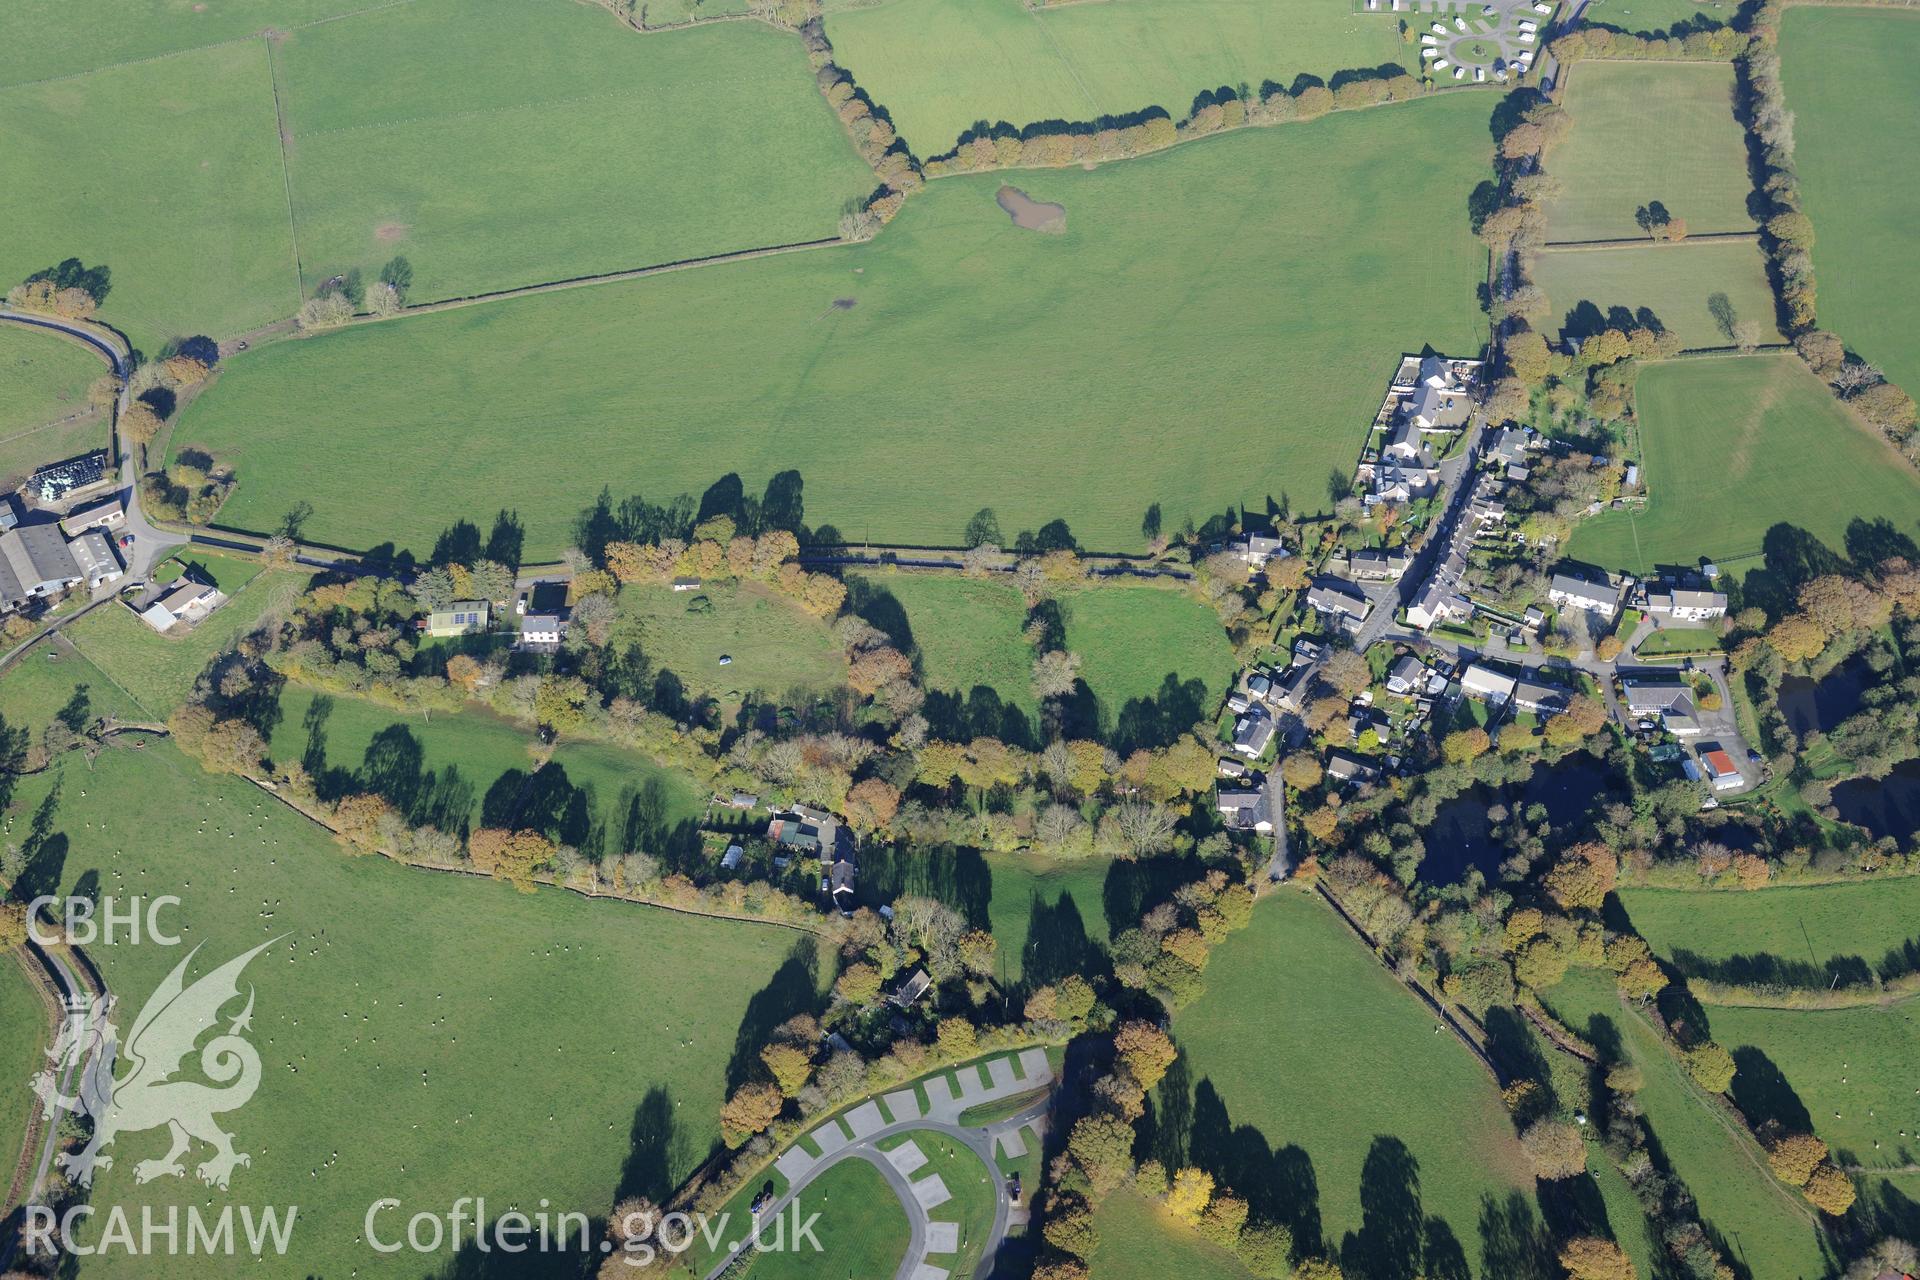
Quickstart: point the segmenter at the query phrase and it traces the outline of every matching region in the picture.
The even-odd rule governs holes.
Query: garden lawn
[[[1777,1117],[1791,1130],[1811,1129],[1836,1150],[1842,1163],[1902,1169],[1920,1160],[1920,1096],[1915,1093],[1914,1064],[1920,1061],[1920,1019],[1912,1000],[1889,1006],[1820,1011],[1714,1007],[1708,1010],[1713,1037],[1729,1049],[1748,1078],[1734,1082],[1736,1099],[1758,1122]],[[1785,1087],[1768,1087],[1769,1080],[1783,1081]]]
[[[1550,169],[1564,193],[1548,205],[1548,239],[1557,242],[1639,237],[1644,234],[1634,219],[1637,208],[1658,201],[1693,234],[1753,230],[1746,202],[1751,191],[1743,134],[1733,115],[1734,72],[1730,64],[1586,61],[1569,70],[1564,101],[1573,128],[1553,153]],[[1657,144],[1635,145],[1652,128],[1658,130]]]
[[[251,40],[45,83],[0,90],[0,172],[33,177],[0,185],[0,281],[10,283],[71,256],[112,269],[111,289],[98,315],[150,354],[168,339],[201,333],[226,337],[292,315],[300,304],[265,41]]]
[[[1732,330],[1747,321],[1755,323],[1758,342],[1784,342],[1775,325],[1775,306],[1758,243],[1747,239],[1656,244],[1627,248],[1545,250],[1534,257],[1534,280],[1552,302],[1551,317],[1581,336],[1596,330],[1600,317],[1620,306],[1637,316],[1644,308],[1662,327],[1677,334],[1688,349],[1735,346]]]
[[[533,734],[481,709],[425,717],[397,712],[361,699],[317,693],[291,681],[282,687],[271,750],[279,768],[298,760],[317,778],[328,768],[352,775],[322,790],[375,790],[415,821],[457,833],[513,820],[596,857],[632,847],[623,840],[629,802],[641,795],[654,827],[694,821],[702,814],[705,796],[688,776],[614,745],[566,740],[531,782]]]
[[[826,27],[836,58],[889,114],[916,154],[926,157],[946,152],[978,121],[1009,122],[1017,127],[1044,120],[1088,121],[1156,106],[1183,118],[1200,92],[1243,83],[1257,89],[1268,79],[1287,85],[1302,72],[1328,79],[1337,71],[1393,63],[1417,69],[1416,46],[1403,42],[1392,16],[1357,12],[1355,5],[1297,0],[1125,0],[1032,9],[1017,0],[892,0],[872,5],[829,6]]]
[[[662,500],[737,473],[752,492],[784,468],[804,472],[809,524],[832,523],[852,537],[951,545],[980,506],[993,505],[1008,536],[1063,516],[1090,549],[1137,548],[1144,509],[1158,501],[1169,524],[1287,493],[1298,512],[1325,506],[1328,473],[1348,474],[1400,350],[1477,350],[1485,333],[1473,296],[1486,262],[1463,217],[1406,218],[1397,211],[1408,189],[1469,192],[1487,173],[1486,98],[1460,93],[1289,126],[1237,131],[1122,164],[1022,175],[1031,195],[1067,205],[1067,232],[1044,236],[1016,227],[995,202],[997,175],[939,180],[872,242],[469,307],[262,347],[224,362],[218,381],[183,411],[174,438],[212,449],[243,478],[220,520],[237,528],[273,528],[297,500],[312,502],[307,537],[349,547],[388,541],[426,554],[439,531],[474,512],[481,495],[510,493],[527,521],[527,558],[558,555],[574,517],[603,486]],[[1313,200],[1299,200],[1298,176],[1317,174]],[[353,387],[352,397],[314,397],[314,386]]]
[[[910,1230],[906,1214],[893,1190],[874,1166],[862,1159],[848,1157],[807,1185],[797,1198],[799,1219],[803,1221],[813,1214],[820,1214],[814,1230],[823,1251],[816,1253],[808,1246],[758,1254],[747,1272],[755,1280],[818,1280],[825,1276],[890,1277],[898,1268],[910,1244]]]
[[[992,689],[1002,701],[1033,717],[1039,710],[1030,679],[1034,653],[1024,634],[1026,606],[1018,590],[1006,582],[966,578],[957,574],[929,572],[874,576],[864,580],[873,599],[859,611],[918,654],[923,686],[929,690],[954,693],[963,698],[982,685]],[[899,633],[897,620],[904,616],[905,634]]]
[[[824,622],[785,597],[757,583],[714,580],[693,592],[674,592],[669,587],[628,585],[618,594],[619,620],[612,643],[637,642],[655,669],[674,672],[692,695],[734,698],[753,691],[779,697],[795,690],[819,692],[844,682],[846,665]],[[722,656],[733,658],[731,664],[719,665]]]
[[[507,886],[344,855],[325,833],[245,783],[207,775],[166,743],[104,753],[91,773],[70,755],[53,827],[65,838],[63,885],[94,871],[107,893],[178,893],[177,919],[187,943],[205,945],[195,975],[255,944],[283,938],[252,963],[244,981],[256,991],[252,1039],[265,1064],[258,1095],[229,1122],[252,1164],[235,1172],[231,1194],[250,1203],[300,1206],[290,1254],[314,1274],[407,1277],[422,1273],[418,1255],[376,1255],[360,1238],[368,1205],[382,1195],[445,1206],[461,1195],[603,1215],[622,1185],[659,1199],[718,1143],[717,1115],[742,1014],[797,941],[792,931],[694,917],[548,890],[525,896]],[[192,1175],[135,1186],[136,1160],[163,1152],[164,1134],[124,1134],[92,1201],[98,1208],[202,1204],[208,1192]],[[112,987],[137,1008],[186,949],[124,944],[90,951]],[[205,1262],[186,1257],[89,1258],[85,1276],[182,1277],[206,1274]],[[671,974],[642,1000],[607,1000],[609,980]],[[53,779],[42,775],[22,785],[21,811],[33,813]]]
[[[65,629],[78,649],[153,718],[164,718],[186,701],[199,674],[271,612],[291,606],[309,575],[267,569],[246,577],[227,602],[184,634],[157,633],[130,610],[117,603],[105,605]]]
[[[1666,654],[1692,654],[1710,652],[1720,649],[1722,639],[1718,631],[1699,627],[1665,627],[1652,633],[1637,646],[1635,653],[1642,656],[1654,656]]]
[[[1564,982],[1543,994],[1548,1005],[1570,1028],[1600,1046],[1618,1045],[1617,1054],[1641,1067],[1646,1084],[1639,1096],[1648,1125],[1668,1165],[1693,1193],[1709,1230],[1720,1233],[1755,1278],[1823,1277],[1827,1272],[1810,1206],[1771,1177],[1760,1154],[1740,1133],[1738,1121],[1711,1108],[1648,1023],[1622,1009],[1610,974],[1592,970],[1572,970]],[[1721,1039],[1716,1010],[1714,1035]]]
[[[1693,564],[1704,558],[1722,562],[1760,552],[1767,529],[1781,522],[1806,530],[1838,552],[1850,520],[1885,518],[1911,537],[1920,521],[1920,477],[1887,442],[1834,401],[1825,385],[1790,354],[1752,357],[1679,361],[1650,365],[1640,375],[1635,398],[1649,498],[1645,511],[1611,510],[1576,525],[1567,553],[1574,559],[1644,574],[1660,564]]]
[[[1163,1280],[1174,1275],[1186,1280],[1247,1280],[1251,1276],[1234,1255],[1205,1240],[1195,1232],[1178,1224],[1157,1204],[1125,1189],[1103,1199],[1094,1216],[1101,1247],[1093,1259],[1092,1280]]]
[[[356,267],[371,281],[390,256],[406,255],[415,271],[409,299],[423,301],[836,235],[843,204],[872,191],[874,180],[815,85],[798,39],[758,23],[727,23],[655,38],[636,34],[604,9],[563,0],[417,0],[301,31],[275,49],[283,75],[293,193],[306,288]]]
[[[1685,949],[1709,960],[1739,955],[1770,954],[1791,961],[1824,965],[1835,956],[1859,956],[1871,963],[1920,935],[1920,877],[1899,877],[1844,884],[1774,888],[1756,892],[1625,889],[1618,895],[1636,930],[1663,956]]]
[[[89,410],[88,387],[106,372],[101,362],[89,349],[49,332],[12,324],[0,324],[0,475],[24,477],[39,466],[105,444],[105,418]],[[83,415],[79,422],[55,424],[76,414]]]
[[[0,1151],[8,1162],[10,1182],[13,1159],[21,1152],[33,1097],[29,1082],[36,1072],[47,1066],[43,1053],[48,1045],[49,1011],[25,966],[28,962],[24,949],[13,949],[0,959]],[[0,1197],[0,1210],[11,1207]]]
[[[1780,44],[1784,89],[1795,120],[1795,155],[1805,207],[1818,233],[1819,321],[1911,393],[1920,388],[1920,238],[1912,212],[1920,191],[1920,139],[1912,128],[1886,128],[1887,122],[1920,118],[1920,79],[1912,71],[1920,62],[1920,13],[1821,7],[1790,11],[1784,19]]]
[[[1263,1157],[1260,1172],[1235,1186],[1257,1209],[1271,1196],[1271,1211],[1296,1227],[1296,1242],[1312,1251],[1317,1242],[1300,1239],[1300,1223],[1316,1211],[1325,1244],[1337,1252],[1345,1234],[1363,1232],[1362,1177],[1371,1152],[1401,1142],[1418,1165],[1418,1212],[1440,1220],[1478,1267],[1483,1197],[1506,1206],[1510,1193],[1531,1189],[1532,1179],[1493,1081],[1480,1064],[1376,961],[1321,900],[1310,894],[1285,888],[1257,906],[1251,927],[1220,945],[1205,975],[1206,994],[1175,1017],[1173,1031],[1184,1057],[1156,1094],[1155,1107],[1163,1117],[1185,1100],[1167,1098],[1169,1083],[1180,1079],[1196,1087],[1190,1147],[1221,1145],[1230,1125],[1234,1158],[1248,1150],[1238,1131],[1248,1125],[1272,1157]],[[1221,1151],[1188,1149],[1183,1155],[1204,1166],[1222,1159]]]
[[[1082,658],[1081,678],[1098,701],[1103,731],[1124,730],[1128,718],[1143,704],[1184,705],[1186,695],[1168,697],[1169,681],[1183,686],[1197,680],[1205,687],[1193,720],[1210,717],[1226,694],[1234,677],[1234,658],[1224,629],[1212,609],[1177,587],[1103,585],[1072,590],[1062,596],[1067,648]]]
[[[1066,954],[1083,952],[1083,940],[1104,949],[1112,930],[1104,909],[1104,887],[1111,861],[1101,856],[1068,861],[1035,854],[991,854],[985,859],[991,872],[990,927],[998,943],[997,955],[1002,977],[1018,984],[1030,960],[1037,960],[1041,980],[1056,980]]]

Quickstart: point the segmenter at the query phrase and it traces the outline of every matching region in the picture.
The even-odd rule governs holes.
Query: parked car
[[[132,547],[135,541],[135,536],[131,531],[120,536],[118,545],[123,549]]]

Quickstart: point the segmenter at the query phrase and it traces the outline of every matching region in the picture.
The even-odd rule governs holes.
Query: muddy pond
[[[1034,200],[1020,189],[1004,184],[997,192],[996,201],[1018,227],[1045,233],[1062,233],[1066,228],[1066,210],[1062,204]]]

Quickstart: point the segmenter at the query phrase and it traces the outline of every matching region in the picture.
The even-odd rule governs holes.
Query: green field
[[[1761,356],[1652,364],[1641,373],[1635,398],[1649,498],[1645,512],[1609,511],[1578,524],[1567,549],[1572,559],[1643,573],[1660,564],[1691,564],[1703,557],[1721,561],[1758,552],[1768,528],[1782,521],[1810,532],[1831,548],[1842,549],[1849,521],[1884,517],[1911,536],[1920,518],[1920,478],[1877,433],[1854,419],[1796,357]]]
[[[1126,1190],[1103,1199],[1094,1218],[1101,1246],[1093,1261],[1093,1280],[1163,1280],[1174,1275],[1186,1280],[1246,1280],[1251,1274],[1229,1253],[1176,1223],[1156,1205]]]
[[[1068,649],[1082,657],[1081,678],[1098,701],[1103,731],[1124,730],[1129,717],[1143,707],[1159,712],[1188,706],[1184,690],[1178,697],[1167,697],[1168,682],[1202,682],[1205,690],[1196,719],[1212,719],[1232,683],[1235,665],[1230,644],[1213,610],[1181,590],[1147,586],[1131,587],[1105,585],[1073,591],[1062,598]]]
[[[79,686],[84,686],[92,716],[112,714],[127,718],[145,719],[142,710],[60,633],[32,649],[5,671],[0,683],[0,711],[11,728],[27,727],[37,733],[63,709]]]
[[[1297,511],[1324,507],[1329,471],[1347,472],[1400,350],[1477,350],[1485,335],[1473,294],[1486,262],[1463,217],[1404,218],[1396,208],[1406,189],[1468,192],[1487,173],[1486,98],[1449,96],[1282,128],[1241,131],[1122,165],[1033,176],[1030,193],[1069,207],[1069,230],[1045,237],[1015,227],[994,201],[997,177],[941,180],[871,243],[461,309],[264,347],[231,360],[175,432],[233,461],[243,480],[221,519],[240,528],[272,527],[301,498],[314,505],[306,536],[351,547],[389,540],[422,552],[483,493],[510,494],[527,521],[529,558],[558,553],[573,515],[603,486],[662,499],[737,472],[752,491],[785,467],[804,471],[809,524],[833,523],[849,536],[950,545],[979,507],[992,504],[1008,537],[1062,516],[1089,548],[1138,547],[1143,510],[1157,500],[1170,524],[1288,492]],[[315,400],[312,387],[353,387],[353,396]],[[1317,174],[1313,200],[1297,200],[1300,174]]]
[[[1606,26],[1637,33],[1667,33],[1675,26],[1731,25],[1740,7],[1731,0],[1593,0],[1582,11],[1582,25]]]
[[[375,1254],[358,1242],[368,1205],[384,1194],[404,1197],[409,1211],[483,1193],[496,1214],[512,1202],[603,1214],[622,1184],[659,1198],[717,1143],[717,1115],[742,1014],[797,941],[791,930],[717,922],[546,890],[527,897],[500,885],[343,856],[324,833],[239,780],[210,778],[164,743],[104,753],[92,771],[69,755],[53,828],[65,838],[63,884],[94,872],[106,893],[174,892],[184,900],[174,915],[188,943],[207,946],[195,969],[285,935],[246,975],[257,994],[252,1037],[266,1067],[257,1096],[225,1121],[253,1162],[234,1174],[232,1196],[247,1203],[300,1206],[291,1252],[303,1272],[416,1277],[454,1259]],[[162,1153],[163,1134],[124,1134],[93,1201],[99,1207],[203,1203],[209,1192],[191,1176],[134,1185],[136,1160]],[[136,1008],[185,950],[124,944],[92,951],[112,987]],[[84,1275],[162,1277],[206,1274],[199,1258],[88,1259]],[[45,774],[22,783],[19,811],[34,813],[52,780]],[[644,985],[646,998],[618,998],[622,982]]]
[[[1753,230],[1746,203],[1751,190],[1742,131],[1733,114],[1734,71],[1729,64],[1586,61],[1567,77],[1564,102],[1573,126],[1565,141],[1554,150],[1549,167],[1564,193],[1547,207],[1550,241],[1581,241],[1643,236],[1635,218],[1637,208],[1658,201],[1677,219],[1686,220],[1690,234]],[[1657,122],[1658,145],[1632,145],[1626,140],[1645,137],[1651,122]]]
[[[315,774],[314,760],[355,775],[352,790],[375,789],[404,807],[414,800],[421,819],[452,832],[499,821],[532,768],[533,734],[483,710],[411,718],[355,698],[319,695],[291,682],[280,691],[278,723],[270,741],[277,766],[300,760]],[[597,853],[613,848],[629,796],[651,785],[662,801],[657,819],[672,824],[700,817],[706,797],[686,774],[660,768],[632,752],[605,744],[564,742],[539,774],[513,817],[531,822],[563,842]],[[527,807],[538,800],[538,816]],[[553,792],[561,799],[538,799]]]
[[[693,695],[733,698],[752,691],[780,697],[792,691],[822,691],[844,682],[847,667],[825,624],[787,598],[756,584],[714,581],[695,592],[675,592],[666,587],[627,586],[619,594],[620,619],[615,632],[615,645],[631,640],[638,643],[655,669],[674,672]],[[718,661],[723,655],[733,660],[723,667]]]
[[[1020,982],[1029,961],[1038,957],[1044,978],[1056,978],[1061,965],[1055,958],[1079,949],[1081,938],[1101,948],[1109,941],[1111,924],[1105,913],[1104,887],[1112,862],[1103,857],[1069,861],[1028,854],[996,854],[986,856],[991,873],[990,927],[998,943],[998,960],[1002,977],[1011,982]]]
[[[1787,1011],[1747,1008],[1716,1008],[1710,1011],[1713,1037],[1735,1053],[1737,1062],[1758,1051],[1784,1078],[1788,1091],[1755,1089],[1750,1107],[1762,1120],[1777,1116],[1794,1128],[1812,1127],[1847,1164],[1902,1169],[1920,1157],[1920,1097],[1914,1090],[1912,1065],[1920,1059],[1920,1027],[1911,1001],[1896,1006],[1823,1011]]]
[[[29,962],[23,949],[0,957],[0,1151],[8,1163],[10,1180],[13,1158],[20,1153],[31,1108],[35,1105],[30,1083],[32,1076],[47,1065],[43,1052],[48,1044],[48,1009],[25,968]],[[0,1188],[0,1208],[5,1208],[5,1190]]]
[[[89,349],[49,333],[7,323],[0,326],[0,479],[6,479],[8,489],[16,487],[38,466],[106,445],[108,423],[103,415],[89,411],[88,386],[105,372],[103,364]]]
[[[1920,257],[1913,251],[1912,214],[1920,165],[1920,140],[1911,129],[1886,129],[1883,122],[1920,117],[1920,80],[1911,70],[1920,60],[1920,15],[1910,12],[1822,7],[1791,10],[1784,19],[1780,44],[1784,89],[1795,120],[1795,154],[1805,206],[1818,232],[1819,321],[1911,393],[1920,383]]]
[[[1221,945],[1206,973],[1206,995],[1174,1018],[1187,1072],[1198,1098],[1215,1091],[1235,1131],[1249,1125],[1266,1149],[1299,1148],[1311,1168],[1323,1238],[1337,1248],[1344,1234],[1363,1230],[1362,1179],[1375,1144],[1401,1142],[1417,1164],[1420,1210],[1448,1228],[1471,1260],[1483,1254],[1479,1228],[1484,1196],[1505,1203],[1512,1190],[1531,1188],[1532,1180],[1491,1077],[1367,951],[1321,901],[1306,894],[1283,890],[1257,907],[1252,927]],[[1273,1158],[1257,1184],[1235,1188],[1258,1204],[1262,1196],[1279,1196],[1288,1221],[1299,1221],[1302,1206],[1281,1187],[1303,1183],[1298,1152]],[[1224,1122],[1197,1109],[1191,1119],[1196,1143]],[[1162,1083],[1155,1104],[1166,1115],[1168,1084]],[[1247,1145],[1236,1131],[1231,1149],[1240,1153]]]
[[[195,334],[231,335],[293,314],[299,301],[265,41],[255,40],[95,72],[85,76],[0,91],[0,172],[33,177],[0,185],[0,280],[9,284],[71,256],[112,269],[112,287],[100,314],[150,353],[167,339]]]
[[[1873,962],[1920,934],[1920,877],[1903,877],[1857,883],[1770,889],[1759,892],[1702,892],[1633,888],[1619,893],[1635,929],[1662,955],[1683,949],[1712,960],[1738,955],[1767,954],[1824,965],[1834,955],[1859,956]]]
[[[963,697],[984,685],[1031,717],[1039,711],[1030,680],[1034,651],[1024,635],[1027,608],[1018,590],[1007,582],[966,578],[950,573],[901,573],[865,578],[873,604],[860,606],[861,614],[892,633],[895,618],[904,616],[909,636],[895,635],[896,642],[910,642],[918,657],[923,686],[930,691],[953,693]]]
[[[354,267],[371,279],[388,257],[404,253],[415,270],[412,299],[420,301],[833,235],[845,201],[869,193],[874,182],[812,81],[798,40],[758,23],[733,23],[653,38],[636,35],[602,9],[565,0],[417,0],[302,31],[275,50],[284,74],[294,202],[307,287]]]
[[[7,11],[7,41],[0,48],[0,87],[58,77],[256,35],[270,27],[283,30],[370,7],[367,0],[10,0]]]
[[[830,7],[826,26],[837,59],[888,112],[917,155],[932,156],[951,149],[961,133],[981,120],[1022,125],[1045,120],[1085,121],[1160,106],[1177,119],[1186,115],[1197,93],[1244,82],[1256,89],[1267,79],[1287,84],[1302,72],[1328,79],[1337,71],[1392,63],[1417,67],[1415,47],[1401,41],[1396,23],[1386,15],[1358,13],[1352,5],[1301,0],[1116,0],[1032,10],[1018,0],[889,0],[873,5]]]
[[[270,612],[291,606],[308,577],[274,570],[242,574],[230,600],[184,634],[157,633],[129,609],[116,604],[105,605],[66,629],[75,646],[152,717],[163,718],[185,702],[200,672]],[[229,570],[255,567],[228,562]]]
[[[1635,313],[1649,309],[1662,328],[1676,332],[1689,349],[1735,346],[1729,330],[1750,320],[1758,326],[1756,335],[1761,343],[1784,342],[1776,327],[1774,301],[1758,242],[1745,240],[1691,242],[1596,250],[1546,250],[1534,257],[1534,282],[1552,299],[1551,321],[1563,323],[1577,309],[1586,317],[1589,304],[1604,315],[1619,306]],[[1716,313],[1715,295],[1724,295],[1725,305]],[[1590,332],[1590,326],[1575,324],[1575,332]]]
[[[1667,1163],[1694,1194],[1704,1222],[1726,1240],[1731,1251],[1755,1278],[1811,1280],[1829,1274],[1809,1207],[1772,1178],[1757,1150],[1750,1151],[1736,1121],[1709,1108],[1648,1022],[1621,1009],[1610,974],[1577,969],[1547,994],[1547,1003],[1560,1019],[1591,1042],[1617,1044],[1616,1053],[1640,1066],[1647,1084],[1639,1095],[1647,1123]],[[1724,1042],[1716,1010],[1714,1035]]]

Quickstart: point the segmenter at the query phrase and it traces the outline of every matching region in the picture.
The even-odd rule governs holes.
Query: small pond
[[[1831,800],[1843,820],[1859,825],[1876,837],[1893,836],[1904,848],[1912,848],[1920,828],[1920,758],[1899,763],[1884,779],[1857,778],[1834,785]]]
[[[1860,709],[1863,694],[1876,683],[1873,673],[1862,661],[1852,660],[1839,666],[1818,681],[1799,675],[1785,675],[1781,681],[1778,702],[1783,715],[1795,733],[1803,735],[1812,730],[1828,732]]]

